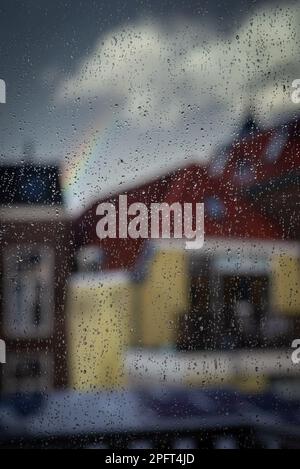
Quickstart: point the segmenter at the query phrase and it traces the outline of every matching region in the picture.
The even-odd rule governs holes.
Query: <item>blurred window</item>
[[[8,362],[5,367],[4,370],[2,382],[2,388],[4,393],[28,393],[43,392],[52,388],[53,388],[53,357],[51,353],[47,352],[23,352],[19,351],[15,353],[11,353]]]
[[[5,275],[3,276],[4,298],[4,317],[3,322],[5,335],[10,338],[42,338],[51,336],[53,331],[54,313],[54,253],[51,248],[44,246],[19,245],[14,247],[10,246],[4,250],[4,269]]]

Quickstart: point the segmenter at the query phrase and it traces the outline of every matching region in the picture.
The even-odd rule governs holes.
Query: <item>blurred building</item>
[[[33,164],[0,166],[0,254],[1,276],[0,335],[7,343],[7,364],[2,368],[1,385],[1,392],[17,392],[38,391],[63,386],[66,382],[66,362],[65,319],[64,308],[66,279],[69,273],[70,261],[70,244],[71,226],[64,211],[58,167],[37,165]]]
[[[220,150],[209,166],[209,173],[212,180],[220,182],[224,188],[231,188],[238,197],[242,197],[253,205],[260,213],[274,221],[281,227],[283,238],[287,240],[300,239],[300,216],[298,208],[300,203],[300,119],[294,119],[289,122],[263,132],[248,120],[246,126],[246,131],[241,131],[241,138],[234,141],[232,145]]]
[[[118,331],[107,326],[109,343],[97,342],[97,328],[86,334],[91,317],[83,312],[95,308],[98,324],[106,313],[105,301],[102,308],[101,296],[112,295],[116,287],[101,279],[105,272],[127,272],[127,284],[132,290],[131,310],[125,314],[130,318],[130,332],[121,349],[127,352],[127,370],[132,379],[146,383],[147,378],[182,383],[202,384],[231,382],[237,379],[237,368],[251,382],[265,381],[270,377],[280,377],[282,370],[290,370],[290,358],[288,352],[292,340],[300,334],[300,303],[299,228],[299,173],[300,151],[299,124],[296,120],[272,130],[260,131],[249,119],[244,126],[238,139],[218,153],[207,166],[191,165],[127,191],[128,203],[142,202],[148,206],[154,202],[204,202],[206,242],[203,251],[186,252],[179,241],[156,241],[124,239],[105,239],[100,242],[96,234],[96,208],[100,202],[108,201],[117,204],[119,194],[98,201],[75,222],[75,246],[80,256],[92,247],[98,251],[99,269],[90,285],[86,273],[78,274],[72,287],[87,292],[96,288],[99,297],[93,306],[80,303],[81,319],[79,325],[70,320],[69,340],[84,343],[87,350],[97,344],[102,358],[118,336]],[[101,380],[94,369],[92,379],[87,379],[85,372],[88,360],[80,368],[70,367],[71,383],[84,390],[99,386]],[[177,355],[176,350],[187,351],[198,355]],[[106,353],[105,367],[110,368],[109,359]],[[115,386],[121,385],[125,381],[116,379]]]
[[[0,337],[6,340],[8,362],[3,368],[1,391],[6,392],[47,390],[67,385],[82,390],[123,387],[131,383],[162,382],[203,385],[238,382],[243,374],[244,381],[257,385],[282,377],[283,373],[294,375],[288,350],[294,338],[300,336],[299,197],[300,138],[298,120],[268,131],[262,131],[248,118],[236,140],[218,152],[207,166],[195,164],[184,167],[127,191],[128,203],[143,202],[149,209],[151,203],[168,202],[194,203],[205,202],[205,247],[199,251],[186,251],[182,240],[107,239],[99,241],[96,232],[96,208],[100,202],[112,202],[117,206],[119,193],[99,200],[76,220],[69,220],[64,211],[58,168],[31,164],[0,167],[0,230],[1,296]],[[76,268],[67,285],[74,253]]]

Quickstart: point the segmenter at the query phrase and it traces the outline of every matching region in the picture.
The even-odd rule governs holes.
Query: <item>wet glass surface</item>
[[[209,1],[59,1],[0,1],[0,447],[27,448],[76,448],[173,450],[260,448],[300,448],[300,216],[300,75],[299,56],[300,34],[300,2],[235,0]]]

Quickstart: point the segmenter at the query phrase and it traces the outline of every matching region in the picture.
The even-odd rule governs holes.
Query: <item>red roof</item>
[[[223,150],[207,167],[200,165],[192,165],[180,169],[146,184],[134,188],[123,193],[128,195],[128,204],[135,202],[142,202],[149,208],[151,203],[157,203],[166,202],[170,204],[174,202],[189,203],[205,202],[205,237],[248,239],[284,239],[284,233],[277,223],[259,211],[256,203],[247,197],[244,189],[292,174],[299,174],[300,162],[300,150],[299,123],[295,122],[264,133],[259,132],[249,138],[244,138],[233,144],[231,148]],[[98,240],[96,233],[96,208],[100,202],[114,202],[117,208],[119,193],[98,201],[83,214],[75,223],[76,247],[91,243],[100,245],[105,253],[105,263],[104,268],[132,268],[143,251],[145,240],[113,239]]]
[[[300,170],[300,121],[294,121],[290,123],[264,132],[258,131],[252,135],[235,142],[231,147],[221,151],[212,161],[209,166],[209,170],[211,177],[222,178],[223,183],[228,183],[234,187],[238,187],[242,188],[264,183],[273,180],[287,176]]]

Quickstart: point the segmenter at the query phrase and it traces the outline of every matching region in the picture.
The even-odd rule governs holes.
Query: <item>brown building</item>
[[[1,276],[0,337],[5,340],[7,348],[7,363],[2,367],[1,380],[1,389],[3,393],[35,391],[60,387],[66,383],[66,365],[65,316],[64,311],[66,280],[70,266],[70,223],[67,219],[63,205],[58,167],[25,165],[23,166],[9,166],[0,168],[0,256]]]

